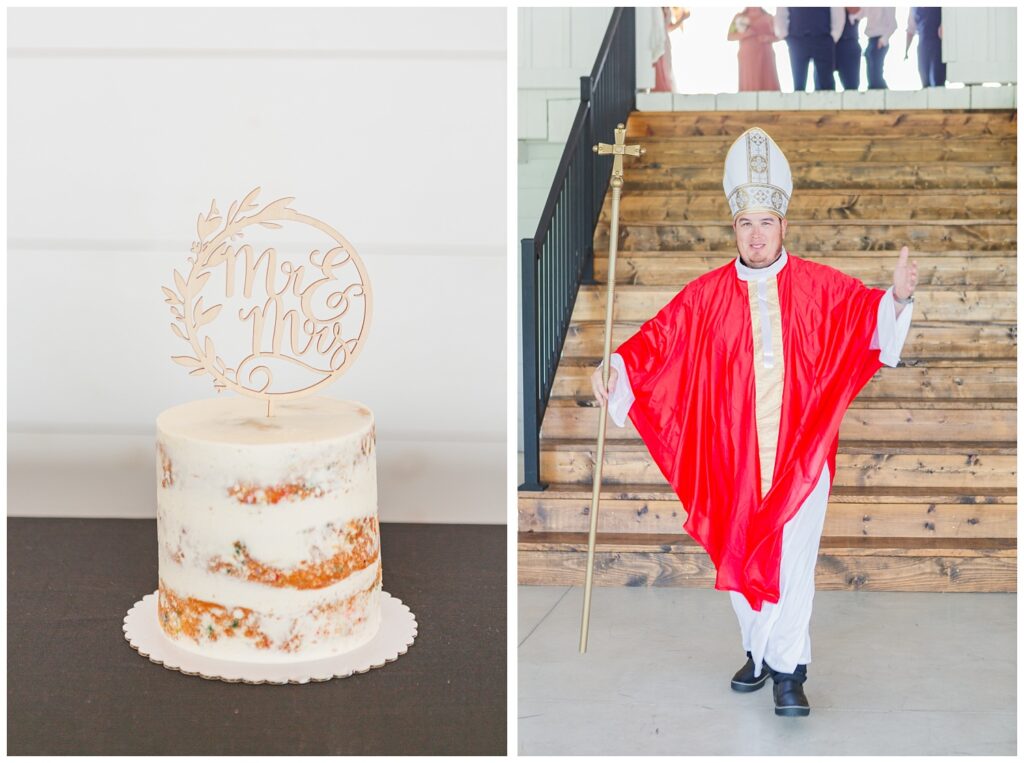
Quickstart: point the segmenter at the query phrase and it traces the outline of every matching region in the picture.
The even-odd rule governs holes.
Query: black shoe
[[[761,688],[766,682],[771,673],[766,663],[762,661],[761,673],[759,677],[754,678],[754,663],[750,652],[747,652],[747,662],[733,677],[731,683],[731,687],[734,691],[741,692],[752,692]]]
[[[775,714],[779,716],[797,717],[808,716],[810,712],[809,703],[803,689],[803,684],[806,680],[806,665],[798,665],[793,673],[782,673],[773,671]]]

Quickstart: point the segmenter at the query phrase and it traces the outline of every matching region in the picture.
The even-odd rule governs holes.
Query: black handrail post
[[[545,489],[546,485],[540,483],[539,452],[539,418],[541,393],[539,383],[538,303],[537,296],[537,250],[534,239],[521,239],[523,363],[524,467],[524,482],[517,488],[522,491],[537,491]]]
[[[585,247],[581,284],[591,285],[596,284],[594,273],[593,223],[594,219],[594,210],[593,189],[596,185],[595,168],[596,164],[594,155],[589,147],[595,145],[594,110],[592,102],[592,89],[593,81],[590,76],[582,76],[580,80],[580,88],[581,102],[587,106],[587,115],[584,121],[583,135],[584,153],[584,191],[582,195]]]
[[[626,72],[625,77],[627,85],[627,98],[626,113],[634,112],[636,105],[636,7],[625,9],[626,32],[624,36],[624,45],[627,51],[623,58]]]

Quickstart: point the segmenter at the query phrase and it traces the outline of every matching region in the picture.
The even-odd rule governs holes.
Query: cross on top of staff
[[[624,124],[619,123],[614,131],[615,135],[615,144],[599,143],[592,148],[597,155],[613,155],[612,185],[621,185],[623,177],[623,157],[627,155],[632,156],[641,156],[646,152],[639,144],[633,145],[625,145],[625,138],[626,130]]]

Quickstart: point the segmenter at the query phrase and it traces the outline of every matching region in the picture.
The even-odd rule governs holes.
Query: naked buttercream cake
[[[330,657],[356,648],[373,638],[380,625],[381,565],[377,503],[374,419],[369,409],[356,403],[321,397],[291,398],[274,404],[273,416],[266,416],[267,402],[246,397],[220,397],[187,403],[165,411],[157,418],[157,458],[159,571],[158,619],[163,631],[177,646],[206,656],[247,661],[280,662]]]

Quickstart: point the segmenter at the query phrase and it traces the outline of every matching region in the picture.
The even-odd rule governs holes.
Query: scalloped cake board
[[[168,639],[159,627],[157,615],[157,592],[145,596],[132,607],[125,616],[123,628],[125,638],[132,648],[151,661],[168,669],[207,679],[234,683],[277,684],[320,682],[344,677],[378,668],[406,653],[416,638],[418,626],[414,614],[398,599],[382,591],[381,596],[382,621],[378,632],[371,641],[349,652],[336,656],[301,662],[285,663],[256,663],[209,658],[181,649]]]

